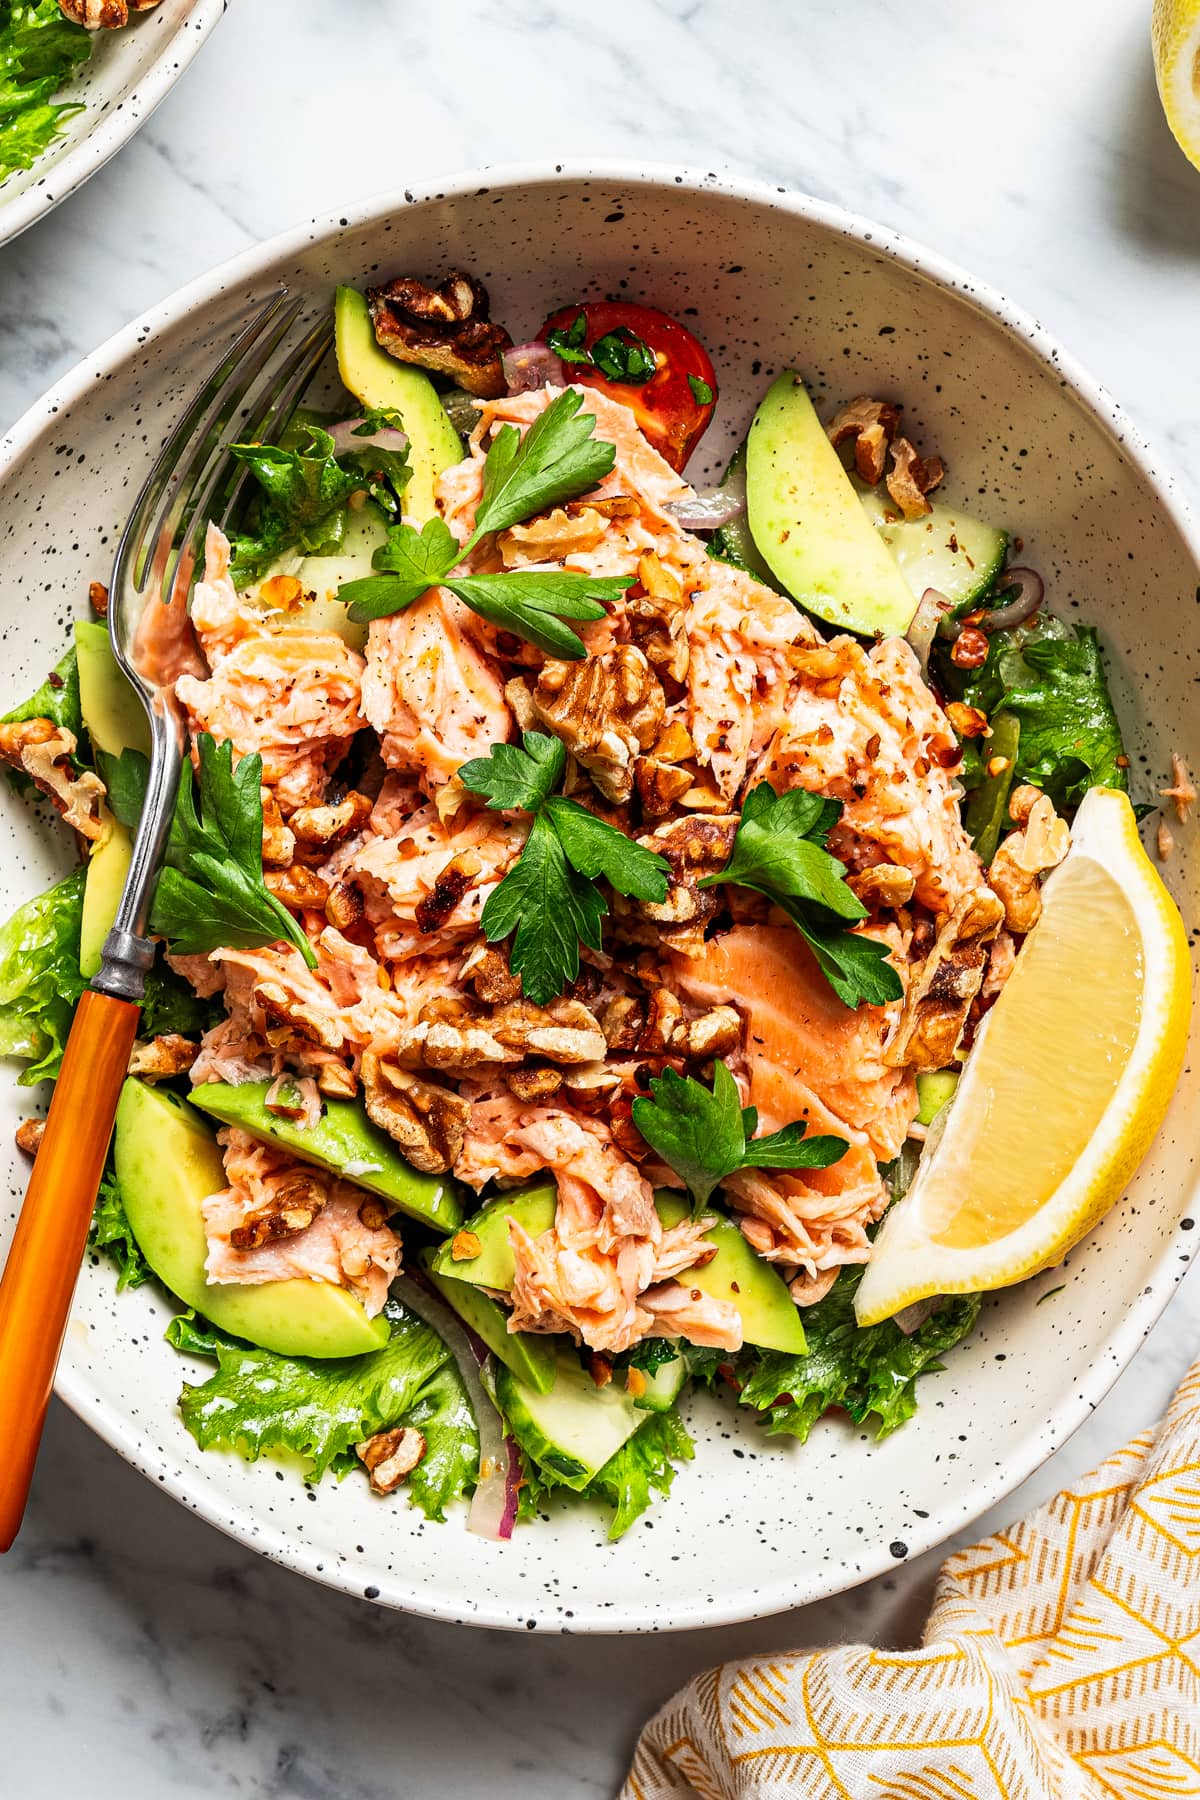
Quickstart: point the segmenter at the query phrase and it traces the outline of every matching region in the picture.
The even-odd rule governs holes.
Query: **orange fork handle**
[[[77,1007],[41,1142],[0,1286],[0,1552],[10,1549],[22,1519],[64,1334],[120,1095],[138,1025],[140,1009],[132,1003],[88,989]]]

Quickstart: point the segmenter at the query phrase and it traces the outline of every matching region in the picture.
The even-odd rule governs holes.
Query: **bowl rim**
[[[1200,518],[1115,399],[1034,317],[987,283],[910,237],[837,205],[784,186],[736,174],[694,171],[683,165],[613,159],[483,165],[413,188],[388,190],[344,208],[309,219],[235,255],[180,287],[109,338],[59,379],[0,439],[0,482],[99,378],[224,293],[248,288],[278,259],[299,255],[330,236],[372,225],[392,211],[471,198],[480,189],[559,186],[584,182],[718,194],[814,222],[938,284],[1020,341],[1057,374],[1135,467],[1174,524],[1200,572]],[[829,1564],[798,1579],[781,1578],[765,1605],[760,1590],[730,1590],[723,1599],[663,1610],[640,1601],[607,1610],[577,1602],[568,1624],[552,1616],[532,1620],[496,1606],[432,1595],[383,1569],[372,1574],[372,1601],[424,1617],[505,1630],[529,1629],[605,1635],[728,1625],[771,1616],[848,1590],[896,1567],[888,1544],[860,1548],[855,1564]],[[1176,1290],[1173,1258],[1183,1240],[1178,1223],[1157,1258],[1152,1276],[1098,1347],[1090,1372],[1020,1444],[1002,1469],[980,1476],[966,1497],[906,1530],[909,1558],[939,1546],[1017,1488],[1068,1440],[1115,1384]],[[124,1459],[207,1522],[266,1558],[355,1597],[363,1596],[361,1564],[350,1565],[244,1511],[230,1518],[207,1481],[153,1459],[141,1447],[153,1441],[127,1417],[98,1404],[64,1358],[54,1383],[57,1396]]]
[[[46,174],[6,202],[0,185],[0,246],[7,245],[73,194],[137,134],[186,70],[226,9],[227,0],[193,0],[186,15],[178,20],[161,45],[159,53],[117,108],[108,109],[78,141],[66,148],[56,160],[48,160]],[[41,157],[29,173],[37,173]],[[53,146],[44,155],[53,158]]]

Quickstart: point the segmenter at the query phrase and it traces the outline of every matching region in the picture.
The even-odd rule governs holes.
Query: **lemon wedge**
[[[1190,1011],[1190,958],[1182,920],[1142,846],[1128,796],[1099,787],[1089,792],[1077,812],[1068,856],[1045,884],[1043,912],[978,1035],[953,1099],[938,1118],[908,1194],[887,1213],[855,1300],[859,1324],[872,1324],[930,1295],[995,1289],[1015,1283],[1059,1261],[1117,1199],[1161,1123],[1184,1059]]]
[[[1200,168],[1200,0],[1155,0],[1152,17],[1152,48],[1158,88],[1167,121],[1178,143],[1193,165]]]

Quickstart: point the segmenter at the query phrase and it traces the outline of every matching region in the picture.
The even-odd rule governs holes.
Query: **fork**
[[[250,435],[271,442],[281,433],[330,346],[330,327],[319,323],[289,350],[285,341],[303,306],[282,289],[258,310],[205,380],[157,459],[131,513],[115,555],[107,623],[114,655],[147,713],[151,739],[150,775],[125,886],[99,969],[76,1010],[36,1161],[0,1285],[0,1552],[10,1548],[21,1523],[74,1290],[140,1014],[145,978],[156,950],[147,932],[153,893],[164,856],[188,737],[185,718],[171,688],[158,679],[147,652],[150,628],[186,629],[188,598],[208,519],[225,526],[235,514],[247,475],[229,456],[225,443],[240,413]]]

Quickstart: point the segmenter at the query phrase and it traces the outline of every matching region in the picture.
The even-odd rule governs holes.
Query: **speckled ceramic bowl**
[[[98,32],[91,56],[55,100],[83,105],[84,110],[66,121],[63,136],[27,171],[13,173],[0,187],[0,245],[12,239],[70,195],[111,158],[140,128],[184,71],[224,11],[226,0],[164,0],[151,12],[135,17],[125,29]]]
[[[873,226],[795,194],[674,173],[615,169],[474,174],[433,195],[407,193],[278,239],[186,289],[82,363],[0,446],[0,706],[26,694],[60,652],[66,623],[85,608],[88,580],[106,577],[125,507],[235,308],[282,280],[326,308],[335,284],[389,272],[474,268],[517,338],[536,327],[550,307],[585,294],[623,293],[684,314],[712,352],[722,387],[717,429],[703,448],[707,469],[719,466],[774,371],[794,362],[831,396],[878,390],[905,400],[919,439],[946,457],[949,490],[1020,535],[1056,606],[1101,626],[1140,789],[1151,795],[1175,746],[1199,759],[1196,528],[1110,400],[1026,317],[931,255]],[[1017,1485],[1081,1423],[1134,1353],[1185,1271],[1192,1245],[1194,1111],[1200,1082],[1194,1065],[1132,1190],[1062,1269],[987,1302],[978,1332],[925,1387],[916,1420],[879,1446],[844,1419],[819,1424],[806,1448],[768,1440],[736,1410],[698,1397],[687,1409],[699,1448],[671,1495],[614,1547],[586,1511],[560,1514],[501,1547],[466,1534],[461,1515],[442,1527],[425,1523],[401,1501],[379,1502],[356,1479],[307,1491],[292,1468],[197,1451],[173,1408],[187,1365],[161,1341],[169,1307],[149,1289],[118,1296],[108,1266],[85,1268],[58,1378],[60,1395],[134,1464],[206,1519],[283,1564],[372,1600],[440,1617],[508,1627],[612,1631],[700,1626],[764,1615],[840,1590],[942,1540]],[[7,908],[66,868],[68,849],[13,798],[0,811],[0,883]],[[30,1100],[4,1077],[0,1145],[9,1198],[0,1209],[0,1247],[10,1230],[27,1169],[11,1149],[13,1124]],[[1196,867],[1179,855],[1167,869],[1189,920],[1197,915]]]

